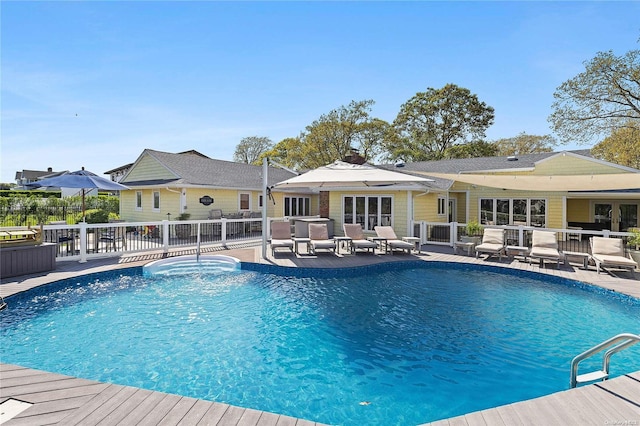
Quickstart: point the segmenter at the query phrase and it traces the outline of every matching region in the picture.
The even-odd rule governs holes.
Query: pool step
[[[580,383],[584,383],[599,380],[606,380],[609,376],[609,365],[612,355],[640,342],[640,335],[628,333],[621,333],[593,347],[577,356],[572,360],[571,365],[570,387],[575,388]],[[578,366],[580,362],[601,352],[606,351],[603,356],[603,367],[601,371],[597,371],[584,374],[578,376]]]
[[[605,371],[593,371],[595,372],[585,373],[577,376],[576,378],[576,382],[577,384],[584,383],[601,380],[606,380],[609,376],[609,374]]]

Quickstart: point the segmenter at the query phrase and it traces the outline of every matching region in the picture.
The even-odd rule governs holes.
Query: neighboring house
[[[120,182],[133,165],[135,163],[130,163],[123,166],[104,172],[104,174],[108,174],[110,176],[110,180],[114,182]]]
[[[68,171],[54,172],[50,166],[46,171],[28,170],[17,171],[15,177],[16,184],[17,186],[12,189],[17,190],[21,190],[28,189],[25,185],[32,183],[36,181],[44,178],[55,177],[69,172]]]
[[[420,162],[386,166],[384,168],[413,173],[434,179],[430,193],[415,200],[414,207],[414,219],[435,222],[466,222],[474,219],[485,225],[525,225],[559,229],[571,226],[595,230],[625,231],[630,227],[637,227],[640,207],[640,170],[622,166],[593,158],[588,150],[580,150],[501,157],[491,157]]]
[[[190,219],[207,219],[212,209],[221,209],[225,215],[243,212],[260,212],[265,204],[263,197],[262,166],[212,159],[192,150],[178,154],[145,149],[119,182],[132,189],[121,192],[121,218],[130,221],[164,220],[170,217],[173,221],[184,213],[190,214]],[[271,201],[266,202],[268,216],[283,216],[285,211],[284,202],[289,203],[287,212],[298,214],[313,214],[310,199],[307,206],[300,206],[297,194],[290,194],[286,198],[278,197],[275,204]],[[271,185],[296,175],[288,171],[270,167],[268,173],[268,184]],[[295,207],[292,211],[291,203],[295,203]]]

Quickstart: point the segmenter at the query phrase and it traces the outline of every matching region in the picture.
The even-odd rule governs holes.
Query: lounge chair
[[[619,269],[628,269],[633,272],[638,266],[635,261],[625,256],[623,240],[618,238],[613,238],[597,237],[595,236],[590,238],[591,254],[593,260],[596,266],[597,273],[600,273],[600,269],[607,267]]]
[[[549,231],[533,230],[532,235],[532,246],[529,255],[529,262],[531,265],[532,259],[539,259],[540,265],[542,268],[544,265],[544,260],[548,260],[555,261],[558,269],[563,256],[558,250],[558,244],[555,232]]]
[[[373,254],[377,245],[375,242],[366,239],[364,235],[363,230],[361,224],[343,224],[343,228],[345,236],[351,238],[351,250],[354,255],[358,249],[365,249],[366,251],[370,250]]]
[[[288,248],[293,254],[294,250],[294,242],[291,236],[291,232],[290,225],[288,221],[284,222],[271,222],[271,242],[272,256],[274,256],[277,248]]]
[[[385,239],[381,242],[385,245],[385,252],[391,252],[392,255],[395,250],[406,251],[408,255],[412,252],[410,251],[415,248],[415,245],[409,242],[399,239],[391,226],[375,226],[374,229],[378,237],[378,238]]]
[[[333,251],[335,254],[336,250],[336,243],[334,239],[329,239],[328,232],[327,223],[309,223],[308,227],[309,231],[309,246],[311,254],[316,254],[316,250],[321,249]]]
[[[486,228],[484,231],[481,243],[475,247],[476,257],[477,259],[482,252],[488,254],[487,259],[492,255],[498,255],[500,261],[505,252],[505,231],[502,229]]]

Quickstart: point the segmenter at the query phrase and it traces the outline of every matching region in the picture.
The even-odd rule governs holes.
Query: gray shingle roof
[[[250,189],[262,189],[262,166],[258,166],[221,160],[212,159],[192,152],[188,152],[177,154],[146,149],[141,156],[146,154],[152,156],[178,176],[171,184],[196,185],[211,186],[225,188]],[[269,185],[271,185],[294,176],[291,172],[277,168],[270,167],[268,174]],[[158,185],[158,180],[133,182],[129,181],[122,183],[132,185]]]
[[[515,156],[517,160],[509,159],[512,158],[508,156],[492,157],[483,157],[416,162],[403,164],[402,167],[398,167],[394,164],[380,165],[378,167],[390,170],[412,174],[412,172],[428,172],[454,174],[462,172],[476,172],[506,170],[531,169],[535,167],[535,163],[558,154],[560,152],[548,152],[550,153],[524,154]],[[439,178],[422,174],[416,175],[430,178],[435,180],[429,185],[432,187],[446,190],[453,184],[452,180]],[[566,151],[579,155],[587,157],[592,157],[589,149],[584,150],[578,150]]]
[[[548,152],[550,153],[523,154],[515,156],[516,160],[510,160],[511,157],[506,156],[496,157],[485,157],[418,162],[410,163],[406,163],[403,168],[408,171],[416,171],[444,173],[475,172],[485,171],[506,170],[534,168],[536,162],[540,161],[559,154],[559,152]],[[588,157],[592,157],[589,150],[574,150],[569,152]]]

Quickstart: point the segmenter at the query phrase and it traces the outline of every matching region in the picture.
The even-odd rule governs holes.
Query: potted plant
[[[631,257],[634,261],[640,265],[640,228],[629,228],[628,231],[632,234],[627,240],[628,247]]]
[[[190,224],[176,224],[175,229],[176,237],[180,239],[185,239],[190,237],[192,228]],[[188,220],[190,217],[190,213],[182,213],[178,216],[177,220],[182,221]]]
[[[483,226],[479,224],[477,220],[469,220],[465,228],[465,235],[461,236],[461,242],[472,242],[476,244],[476,245],[480,243],[483,231]]]

